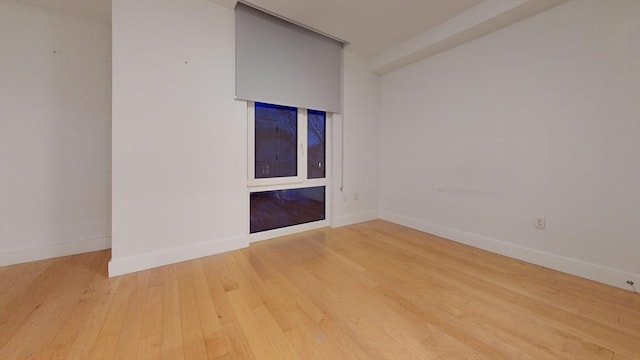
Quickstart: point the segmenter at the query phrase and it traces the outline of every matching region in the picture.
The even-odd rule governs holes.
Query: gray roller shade
[[[341,113],[342,88],[341,84],[342,70],[342,43],[240,3],[236,7],[236,98],[240,99]]]

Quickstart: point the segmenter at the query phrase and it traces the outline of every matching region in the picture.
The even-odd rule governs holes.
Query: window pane
[[[325,177],[325,154],[326,132],[326,113],[321,111],[308,110],[308,128],[307,173],[307,177],[310,179]]]
[[[297,108],[260,103],[255,103],[255,178],[267,178],[297,176]]]
[[[325,186],[294,189],[254,192],[250,194],[250,233],[254,233],[262,231],[274,229],[321,220],[325,220]]]

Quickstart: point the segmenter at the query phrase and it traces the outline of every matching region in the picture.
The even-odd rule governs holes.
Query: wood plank
[[[190,264],[193,275],[193,282],[198,312],[201,324],[202,334],[206,351],[208,358],[217,358],[229,353],[229,351],[214,304],[209,291],[207,280],[201,262],[195,261]]]
[[[79,286],[86,286],[96,274],[89,271],[76,271],[89,267],[99,258],[99,254],[92,253],[77,257],[74,262],[68,262],[53,275],[58,281],[54,282],[55,286],[42,298],[38,300],[40,305],[29,317],[29,321],[17,331],[0,353],[0,358],[9,357],[25,358],[34,357],[40,357],[50,344],[64,327],[67,318],[63,315],[75,309],[74,305],[81,295],[74,290]],[[74,273],[77,277],[77,282],[73,284],[59,280],[66,278]],[[13,354],[2,353],[11,348],[18,351]],[[49,327],[43,328],[38,326],[42,323],[47,323]],[[22,340],[28,337],[28,341]]]
[[[166,268],[163,297],[163,311],[161,353],[161,358],[169,360],[179,360],[184,358],[182,335],[182,326],[180,297],[178,272],[175,265],[171,265]]]
[[[142,317],[142,326],[140,336],[140,341],[138,347],[137,359],[156,359],[160,358],[162,341],[162,327],[163,319],[162,315],[163,309],[163,295],[164,291],[163,287],[157,285],[148,289],[146,296],[144,311]]]
[[[115,354],[116,348],[124,323],[131,320],[125,318],[126,312],[133,289],[135,285],[135,274],[130,274],[123,277],[114,295],[113,301],[109,307],[105,320],[88,357],[92,359],[113,359]]]
[[[251,244],[248,248],[109,279],[105,275],[110,254],[109,250],[0,268],[0,358],[87,359],[113,358],[140,359],[410,359],[440,358],[507,359],[589,359],[640,360],[640,294],[608,286],[491,253],[391,223],[378,220],[335,229],[325,228]]]
[[[66,318],[66,322],[59,328],[51,327],[57,330],[56,336],[45,352],[40,355],[41,358],[48,359],[65,359],[70,350],[73,343],[79,337],[83,325],[89,317],[90,313],[94,310],[103,294],[100,289],[104,287],[107,280],[106,275],[101,270],[107,266],[108,258],[96,253],[101,256],[93,262],[91,267],[93,278],[82,291],[75,291],[80,295],[75,303],[73,303],[73,309],[67,313],[61,311],[60,313]],[[74,286],[79,284],[74,282]]]
[[[118,359],[132,359],[137,357],[140,340],[141,330],[144,318],[138,314],[144,313],[147,298],[149,278],[151,272],[139,272],[135,274],[134,285],[127,307],[124,317],[125,321],[119,335],[114,357]]]
[[[113,279],[107,279],[96,292],[98,295],[94,307],[85,320],[78,334],[78,336],[73,342],[66,357],[70,359],[87,359],[92,348],[98,339],[99,334],[107,319],[108,312],[116,298],[117,293],[121,282],[126,278],[124,277],[120,277]]]

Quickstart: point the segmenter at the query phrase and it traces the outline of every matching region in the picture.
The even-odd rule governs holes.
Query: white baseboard
[[[382,211],[379,218],[418,230],[458,242],[489,251],[549,268],[628,290],[637,291],[625,282],[630,279],[636,284],[640,284],[640,274],[635,274],[579,260],[518,245],[436,224],[390,212]]]
[[[337,217],[333,219],[331,226],[335,228],[363,222],[368,221],[374,220],[379,218],[379,215],[377,211],[372,211],[368,212],[365,212],[346,216],[342,217]]]
[[[109,263],[109,277],[117,276],[148,269],[198,258],[238,249],[247,247],[249,243],[247,237],[242,236],[222,239],[180,247],[165,249],[149,253],[117,259],[112,258]]]
[[[46,259],[77,254],[107,249],[111,248],[111,237],[101,237],[98,238],[38,246],[4,251],[0,251],[0,266],[10,265]]]

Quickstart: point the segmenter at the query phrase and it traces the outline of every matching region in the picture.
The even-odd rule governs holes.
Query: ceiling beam
[[[434,55],[482,36],[491,32],[529,17],[562,3],[567,0],[485,0],[485,1],[434,27],[423,33],[400,44],[381,54],[370,59],[368,63],[370,71],[380,75]]]

